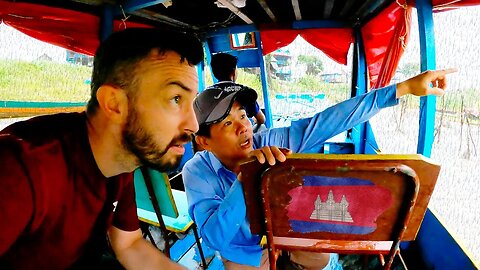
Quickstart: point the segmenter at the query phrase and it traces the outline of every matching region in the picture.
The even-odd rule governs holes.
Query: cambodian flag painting
[[[302,233],[317,232],[324,232],[354,234],[367,234],[375,231],[377,217],[390,207],[392,201],[392,197],[389,190],[379,186],[375,186],[371,181],[355,178],[347,178],[316,176],[304,176],[304,185],[291,190],[287,193],[292,198],[287,208],[290,225],[293,231]]]

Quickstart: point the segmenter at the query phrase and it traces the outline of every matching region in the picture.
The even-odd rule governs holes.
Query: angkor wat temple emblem
[[[311,213],[310,219],[319,220],[335,221],[348,222],[353,222],[353,219],[348,211],[348,207],[349,203],[346,199],[345,195],[343,195],[341,201],[337,203],[334,200],[333,192],[331,189],[328,194],[327,201],[323,202],[318,194],[317,198],[314,203],[316,209]]]

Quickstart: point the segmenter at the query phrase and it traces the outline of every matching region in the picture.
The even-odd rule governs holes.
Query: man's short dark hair
[[[212,56],[211,63],[210,63],[213,75],[220,81],[229,81],[231,80],[230,75],[235,71],[237,64],[238,60],[235,56],[225,53],[217,53]]]
[[[97,90],[104,84],[110,84],[127,90],[134,89],[137,81],[136,68],[139,62],[147,57],[152,50],[156,49],[161,53],[172,51],[179,54],[182,62],[186,61],[191,65],[196,65],[203,60],[203,48],[201,43],[195,36],[183,33],[150,28],[132,28],[113,33],[100,45],[95,54],[91,85],[91,96],[87,106],[87,112],[93,115],[98,107],[98,101],[96,97]]]
[[[209,138],[210,138],[211,134],[210,129],[212,125],[210,124],[203,124],[199,125],[199,130],[194,134],[198,136],[203,136]]]

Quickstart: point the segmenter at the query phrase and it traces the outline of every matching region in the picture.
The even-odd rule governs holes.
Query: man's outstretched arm
[[[426,71],[420,74],[405,81],[401,82],[397,84],[397,88],[396,97],[399,98],[407,94],[411,94],[417,96],[424,96],[429,95],[442,96],[447,85],[446,75],[457,71],[457,69],[451,68],[453,69],[437,70],[433,70]]]

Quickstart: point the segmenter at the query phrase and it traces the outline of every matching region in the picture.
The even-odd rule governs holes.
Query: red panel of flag
[[[290,190],[288,194],[292,199],[287,207],[289,221],[293,231],[306,233],[311,232],[325,232],[359,234],[367,234],[373,232],[376,227],[376,220],[378,216],[388,209],[392,202],[392,197],[388,189],[374,185],[371,181],[354,178],[340,178],[317,176],[304,176],[304,185]]]

